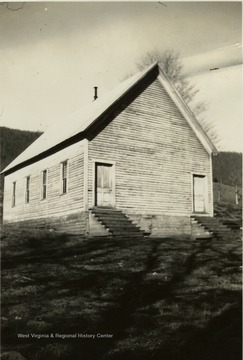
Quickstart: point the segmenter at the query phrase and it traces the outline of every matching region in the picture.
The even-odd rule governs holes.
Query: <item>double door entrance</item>
[[[115,205],[114,190],[114,166],[113,164],[101,163],[95,163],[95,206],[111,207]]]

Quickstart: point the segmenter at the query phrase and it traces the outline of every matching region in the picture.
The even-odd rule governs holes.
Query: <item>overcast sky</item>
[[[168,49],[179,52],[185,66],[186,73],[200,90],[197,99],[207,101],[208,109],[203,116],[214,123],[222,140],[221,148],[227,150],[242,151],[242,23],[241,2],[165,2],[161,4],[157,2],[111,2],[105,3],[81,2],[71,3],[65,2],[47,3],[43,2],[19,3],[3,3],[0,7],[0,125],[14,128],[45,131],[49,124],[57,123],[59,127],[66,124],[63,119],[93,99],[93,86],[98,86],[100,96],[114,87],[128,74],[136,71],[136,64],[145,53],[156,49],[162,52]],[[216,66],[219,70],[209,71]]]

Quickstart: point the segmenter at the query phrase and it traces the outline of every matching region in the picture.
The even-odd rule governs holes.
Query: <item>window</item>
[[[61,193],[63,194],[67,193],[67,161],[65,161],[61,163]]]
[[[26,177],[26,188],[25,199],[26,203],[29,203],[30,199],[30,176]]]
[[[42,173],[42,199],[46,199],[47,195],[47,170],[43,170]]]
[[[16,182],[17,181],[13,182],[12,195],[12,207],[15,207],[16,203]]]

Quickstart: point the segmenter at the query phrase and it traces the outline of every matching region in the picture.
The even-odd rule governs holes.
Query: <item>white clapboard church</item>
[[[191,215],[213,216],[212,157],[217,151],[213,144],[179,94],[156,63],[125,81],[112,91],[72,115],[56,128],[50,128],[3,170],[5,176],[4,193],[4,212],[3,219],[5,224],[40,226],[87,235],[130,234],[142,231],[155,236],[164,236],[184,234],[191,234],[192,228]]]

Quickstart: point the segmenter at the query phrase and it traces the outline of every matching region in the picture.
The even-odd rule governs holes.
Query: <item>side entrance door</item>
[[[202,175],[193,175],[193,212],[198,213],[205,213],[206,211],[206,177]]]
[[[113,164],[97,163],[95,165],[95,206],[106,206],[110,207],[114,205],[114,186],[113,181],[114,183],[113,176]]]

